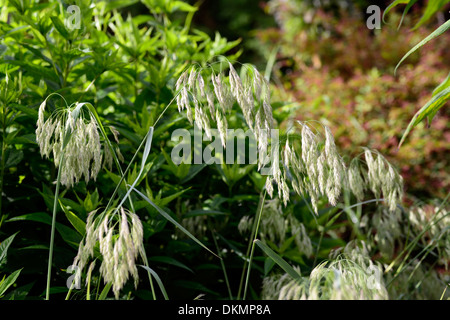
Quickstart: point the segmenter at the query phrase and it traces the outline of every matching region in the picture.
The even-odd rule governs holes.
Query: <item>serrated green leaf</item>
[[[20,163],[23,159],[23,157],[24,155],[22,150],[18,150],[14,148],[9,148],[11,149],[7,149],[7,154],[6,152],[7,159],[5,164],[5,168],[13,167]]]
[[[62,224],[57,222],[55,226],[56,229],[63,239],[65,241],[69,244],[77,247],[82,238],[77,232],[70,228]],[[19,216],[8,219],[7,222],[28,221],[34,221],[44,223],[48,225],[52,225],[52,219],[50,215],[44,212],[35,212],[37,213],[32,213]]]
[[[67,40],[70,40],[70,35],[66,28],[59,18],[55,16],[50,17],[51,21],[52,19],[53,24],[58,32]]]
[[[161,199],[158,203],[158,205],[163,207],[170,203],[172,201],[180,196],[187,191],[191,189],[192,188],[188,188],[186,189],[181,191]]]

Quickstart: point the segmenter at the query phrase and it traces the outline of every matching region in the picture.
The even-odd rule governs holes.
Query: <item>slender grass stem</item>
[[[152,276],[149,270],[147,268],[147,272],[149,280],[149,281],[151,288],[152,295],[154,300],[156,300],[156,295],[153,283]],[[142,256],[144,261],[144,265],[147,267],[149,267],[148,260],[145,254],[145,252]]]
[[[231,289],[227,274],[225,265],[223,259],[220,259],[221,267],[223,271],[225,282],[227,287],[230,300],[233,300],[232,292]],[[208,222],[212,235],[213,240],[219,257],[222,258],[222,256],[220,252],[220,249],[217,242],[215,232],[211,226],[208,219]]]
[[[52,216],[51,233],[48,264],[47,277],[46,300],[49,300],[50,291],[51,271],[53,255],[54,241],[55,230],[56,220],[56,216],[58,205],[59,193],[62,167],[64,164],[64,158],[65,150],[63,147],[61,154],[60,165],[58,169],[58,173],[57,177],[55,194],[54,197],[53,212]]]
[[[87,293],[86,300],[91,300],[90,292],[91,290],[91,282],[92,270],[90,267],[88,271],[87,288]]]
[[[257,235],[257,233],[255,236],[256,228],[256,220],[253,225],[249,243],[247,249],[245,256],[244,265],[242,271],[239,288],[237,298],[237,300],[240,300],[242,289],[244,283],[245,275],[245,271],[247,266],[248,260],[252,245],[252,240],[250,239],[254,239]],[[260,196],[260,200],[258,205],[257,212],[259,212],[261,207],[263,206],[262,196],[261,198]]]
[[[252,261],[254,252],[255,245],[255,241],[257,237],[259,231],[259,227],[261,219],[264,203],[266,197],[267,191],[268,190],[264,189],[264,193],[262,199],[258,214],[256,225],[254,236],[252,241],[252,245],[250,255],[247,271],[246,279],[245,284],[243,295],[243,300],[247,299],[246,298],[247,289],[248,287],[250,274]]]
[[[66,296],[65,300],[69,300],[70,296],[74,286],[75,281],[72,281],[71,285]]]

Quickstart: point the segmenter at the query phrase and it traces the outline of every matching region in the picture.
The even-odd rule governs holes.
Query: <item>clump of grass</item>
[[[333,136],[329,127],[322,125],[324,134],[317,130],[316,134],[306,122],[296,121],[301,128],[300,134],[297,133],[297,127],[293,127],[287,136],[284,150],[281,154],[282,165],[273,161],[273,177],[266,182],[267,191],[272,197],[272,181],[277,182],[279,194],[285,204],[289,201],[289,193],[286,189],[289,181],[293,189],[299,195],[309,194],[314,211],[318,212],[318,202],[321,197],[326,197],[331,205],[335,206],[339,202],[341,194],[345,190],[351,191],[360,202],[368,189],[378,198],[383,195],[391,210],[395,210],[403,195],[403,180],[401,176],[387,160],[377,151],[364,148],[365,163],[359,157],[353,159],[348,167],[337,149]]]

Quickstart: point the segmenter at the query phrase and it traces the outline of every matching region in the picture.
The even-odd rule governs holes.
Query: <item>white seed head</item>
[[[138,282],[138,275],[135,261],[139,255],[145,254],[143,246],[143,228],[139,217],[135,214],[120,207],[120,213],[116,210],[111,210],[107,213],[99,215],[95,218],[95,212],[91,212],[88,217],[86,227],[86,236],[80,244],[78,253],[74,261],[81,269],[85,266],[88,258],[94,256],[94,246],[99,242],[99,249],[103,259],[100,269],[100,273],[106,283],[112,283],[113,287],[113,291],[117,300],[120,291],[128,279],[130,275],[134,278],[135,286]]]

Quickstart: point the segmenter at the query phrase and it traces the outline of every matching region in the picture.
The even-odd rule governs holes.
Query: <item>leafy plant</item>
[[[425,277],[421,272],[430,266],[444,268],[448,235],[444,202],[434,218],[424,222],[416,212],[404,217],[402,178],[393,164],[372,148],[342,155],[329,126],[323,119],[296,121],[289,105],[274,101],[278,93],[269,83],[274,57],[268,62],[264,76],[251,64],[239,65],[238,41],[230,42],[217,33],[212,37],[190,26],[197,7],[182,1],[102,1],[78,0],[72,8],[61,2],[2,1],[0,19],[2,98],[4,154],[1,233],[6,240],[1,243],[0,262],[13,238],[17,248],[9,252],[0,293],[9,299],[196,299],[201,295],[208,299],[312,298],[316,299],[400,297],[404,293],[414,296],[415,292],[404,288],[406,271]],[[175,132],[187,133],[186,145],[195,145],[182,160],[204,157],[202,161],[177,161],[173,154],[180,142]],[[252,146],[243,154],[238,154],[238,147],[228,129],[240,130]],[[377,291],[370,291],[366,283],[372,266],[385,274]],[[429,273],[423,287],[441,288],[446,277]],[[250,163],[252,147],[261,157]],[[197,139],[198,131],[203,131],[210,140]],[[232,161],[222,161],[230,155]]]

